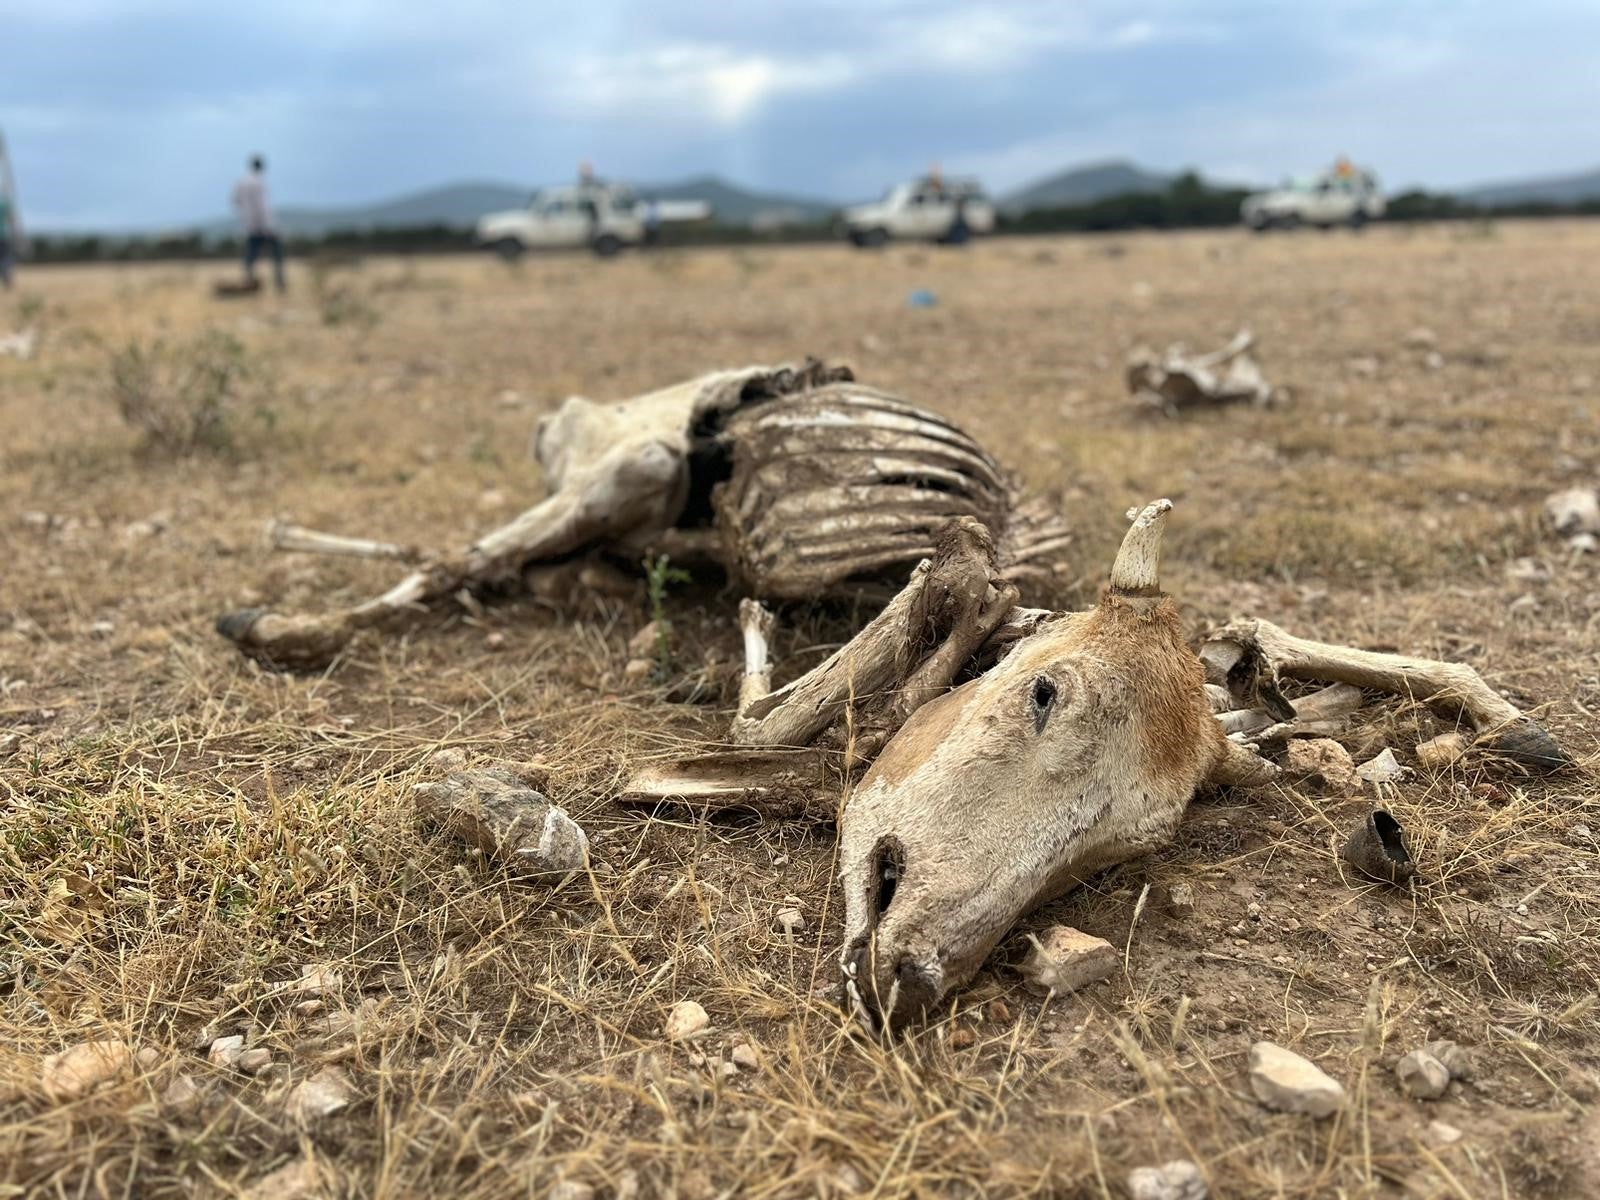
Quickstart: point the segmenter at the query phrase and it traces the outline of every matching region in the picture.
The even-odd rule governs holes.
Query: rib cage
[[[1012,562],[1058,556],[1068,537],[1060,518],[1033,504],[1017,510],[1013,489],[997,464],[972,438],[948,420],[872,388],[851,382],[836,383],[743,406],[728,415],[716,438],[731,457],[731,476],[714,491],[713,506],[729,566],[755,596],[772,599],[811,599],[857,591],[865,583],[886,580],[899,584],[913,565],[933,552],[936,532],[953,518],[972,515],[987,525],[1002,548],[1018,551]]]

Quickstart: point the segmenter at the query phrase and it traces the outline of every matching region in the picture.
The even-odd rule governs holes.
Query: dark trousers
[[[244,252],[244,269],[246,278],[253,283],[255,278],[255,264],[262,251],[269,250],[273,258],[275,285],[280,292],[286,288],[283,246],[280,239],[275,233],[254,233],[247,236]]]
[[[12,244],[8,238],[0,237],[0,285],[8,289],[12,286],[14,263],[14,253]]]

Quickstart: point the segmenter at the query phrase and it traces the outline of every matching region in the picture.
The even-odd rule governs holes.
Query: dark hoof
[[[267,612],[263,608],[247,608],[222,615],[215,621],[215,628],[220,635],[237,644],[243,645],[248,641],[251,631],[258,620]]]
[[[1550,734],[1537,722],[1527,719],[1510,726],[1495,736],[1485,738],[1478,744],[1490,752],[1507,758],[1538,771],[1553,771],[1572,765],[1572,760],[1558,745]]]
[[[1371,811],[1351,834],[1341,852],[1343,858],[1360,874],[1374,881],[1401,884],[1416,874],[1416,866],[1404,843],[1402,828],[1389,812],[1379,809]]]

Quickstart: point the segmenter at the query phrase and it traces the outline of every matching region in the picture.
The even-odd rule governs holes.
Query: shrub
[[[112,354],[110,364],[112,395],[123,421],[143,435],[146,447],[166,454],[187,455],[199,452],[222,452],[234,448],[232,422],[239,400],[239,388],[247,372],[243,345],[233,336],[212,329],[177,345],[158,340],[147,343],[135,338]]]

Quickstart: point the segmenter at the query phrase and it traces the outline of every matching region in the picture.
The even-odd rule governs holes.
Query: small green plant
[[[172,455],[230,451],[234,446],[232,423],[238,401],[239,388],[248,371],[243,344],[227,333],[211,330],[178,345],[158,340],[146,343],[136,338],[112,353],[109,366],[112,396],[123,421],[143,435],[148,448]]]
[[[310,265],[312,292],[323,324],[330,327],[344,325],[370,330],[378,324],[381,315],[353,279],[335,277],[359,266],[359,259],[352,262],[341,259],[320,259],[313,259]]]
[[[688,571],[670,566],[670,556],[661,555],[644,560],[651,619],[656,630],[655,675],[658,681],[666,679],[674,670],[674,658],[671,639],[671,623],[665,612],[665,603],[668,590],[673,584],[686,584],[692,580]]]
[[[46,304],[43,298],[32,293],[19,296],[17,303],[17,315],[20,323],[25,326],[33,325],[44,315]]]

